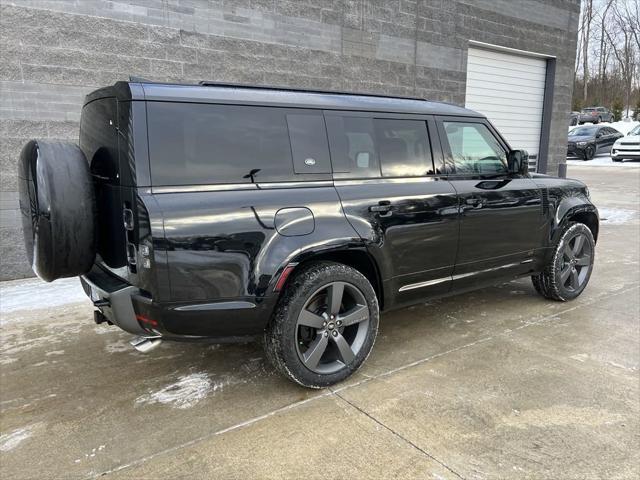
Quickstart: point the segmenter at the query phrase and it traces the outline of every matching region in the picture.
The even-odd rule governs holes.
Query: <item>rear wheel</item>
[[[532,281],[535,288],[541,295],[549,299],[564,301],[574,299],[582,293],[589,281],[593,268],[595,249],[595,242],[589,228],[584,224],[570,221],[565,227],[551,259],[541,274],[532,276]]]
[[[368,280],[358,271],[345,265],[329,262],[322,262],[309,265],[295,275],[279,303],[273,318],[265,332],[265,348],[268,358],[280,373],[303,386],[313,388],[321,388],[344,380],[359,368],[371,351],[377,334],[379,317],[378,304],[375,292]]]

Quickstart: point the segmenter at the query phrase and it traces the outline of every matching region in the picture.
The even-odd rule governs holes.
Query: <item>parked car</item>
[[[604,107],[590,107],[582,109],[580,113],[578,120],[578,124],[583,124],[589,122],[596,124],[603,122],[612,122],[614,118],[613,113]]]
[[[529,275],[537,291],[546,298],[565,302],[582,294],[591,275],[600,220],[585,185],[579,181],[529,173],[527,152],[513,149],[483,115],[460,107],[425,100],[213,84],[173,85],[131,81],[98,90],[88,95],[81,114],[79,145],[33,140],[23,148],[20,165],[20,197],[26,248],[34,270],[45,281],[78,275],[95,308],[94,321],[112,323],[137,336],[132,343],[146,351],[163,340],[208,341],[245,340],[262,334],[268,358],[282,374],[304,386],[317,388],[337,383],[352,374],[370,354],[378,329],[379,313]]]
[[[580,115],[580,112],[572,111],[569,116],[569,126],[575,126],[578,124],[578,120]]]
[[[586,125],[576,127],[568,132],[568,141],[567,156],[581,158],[584,160],[591,160],[597,153],[609,153],[615,141],[624,135],[611,127],[606,126]]]
[[[640,159],[640,124],[628,132],[627,136],[617,139],[614,144],[611,153],[611,157],[613,161],[618,162],[622,161],[625,159]]]

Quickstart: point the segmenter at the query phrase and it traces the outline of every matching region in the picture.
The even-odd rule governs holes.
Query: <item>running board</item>
[[[132,338],[129,343],[139,352],[146,353],[152,350],[158,346],[162,343],[162,339],[159,337],[150,337],[139,336]]]

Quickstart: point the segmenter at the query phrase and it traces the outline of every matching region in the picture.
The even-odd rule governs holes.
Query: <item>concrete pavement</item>
[[[368,361],[353,378],[333,389],[308,391],[283,380],[266,365],[259,344],[213,346],[165,343],[147,355],[134,352],[127,342],[129,336],[111,327],[93,325],[88,302],[38,310],[16,310],[3,316],[0,332],[0,475],[4,478],[191,478],[435,478],[631,479],[640,476],[640,264],[640,169],[570,167],[570,176],[586,180],[603,217],[593,277],[582,297],[570,303],[549,302],[536,295],[528,279],[383,315],[380,336]]]

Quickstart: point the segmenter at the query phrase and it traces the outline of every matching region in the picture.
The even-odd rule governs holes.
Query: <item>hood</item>
[[[620,138],[616,140],[616,143],[622,143],[620,142],[629,143],[636,143],[640,142],[640,135],[631,135],[629,136],[620,137]]]

